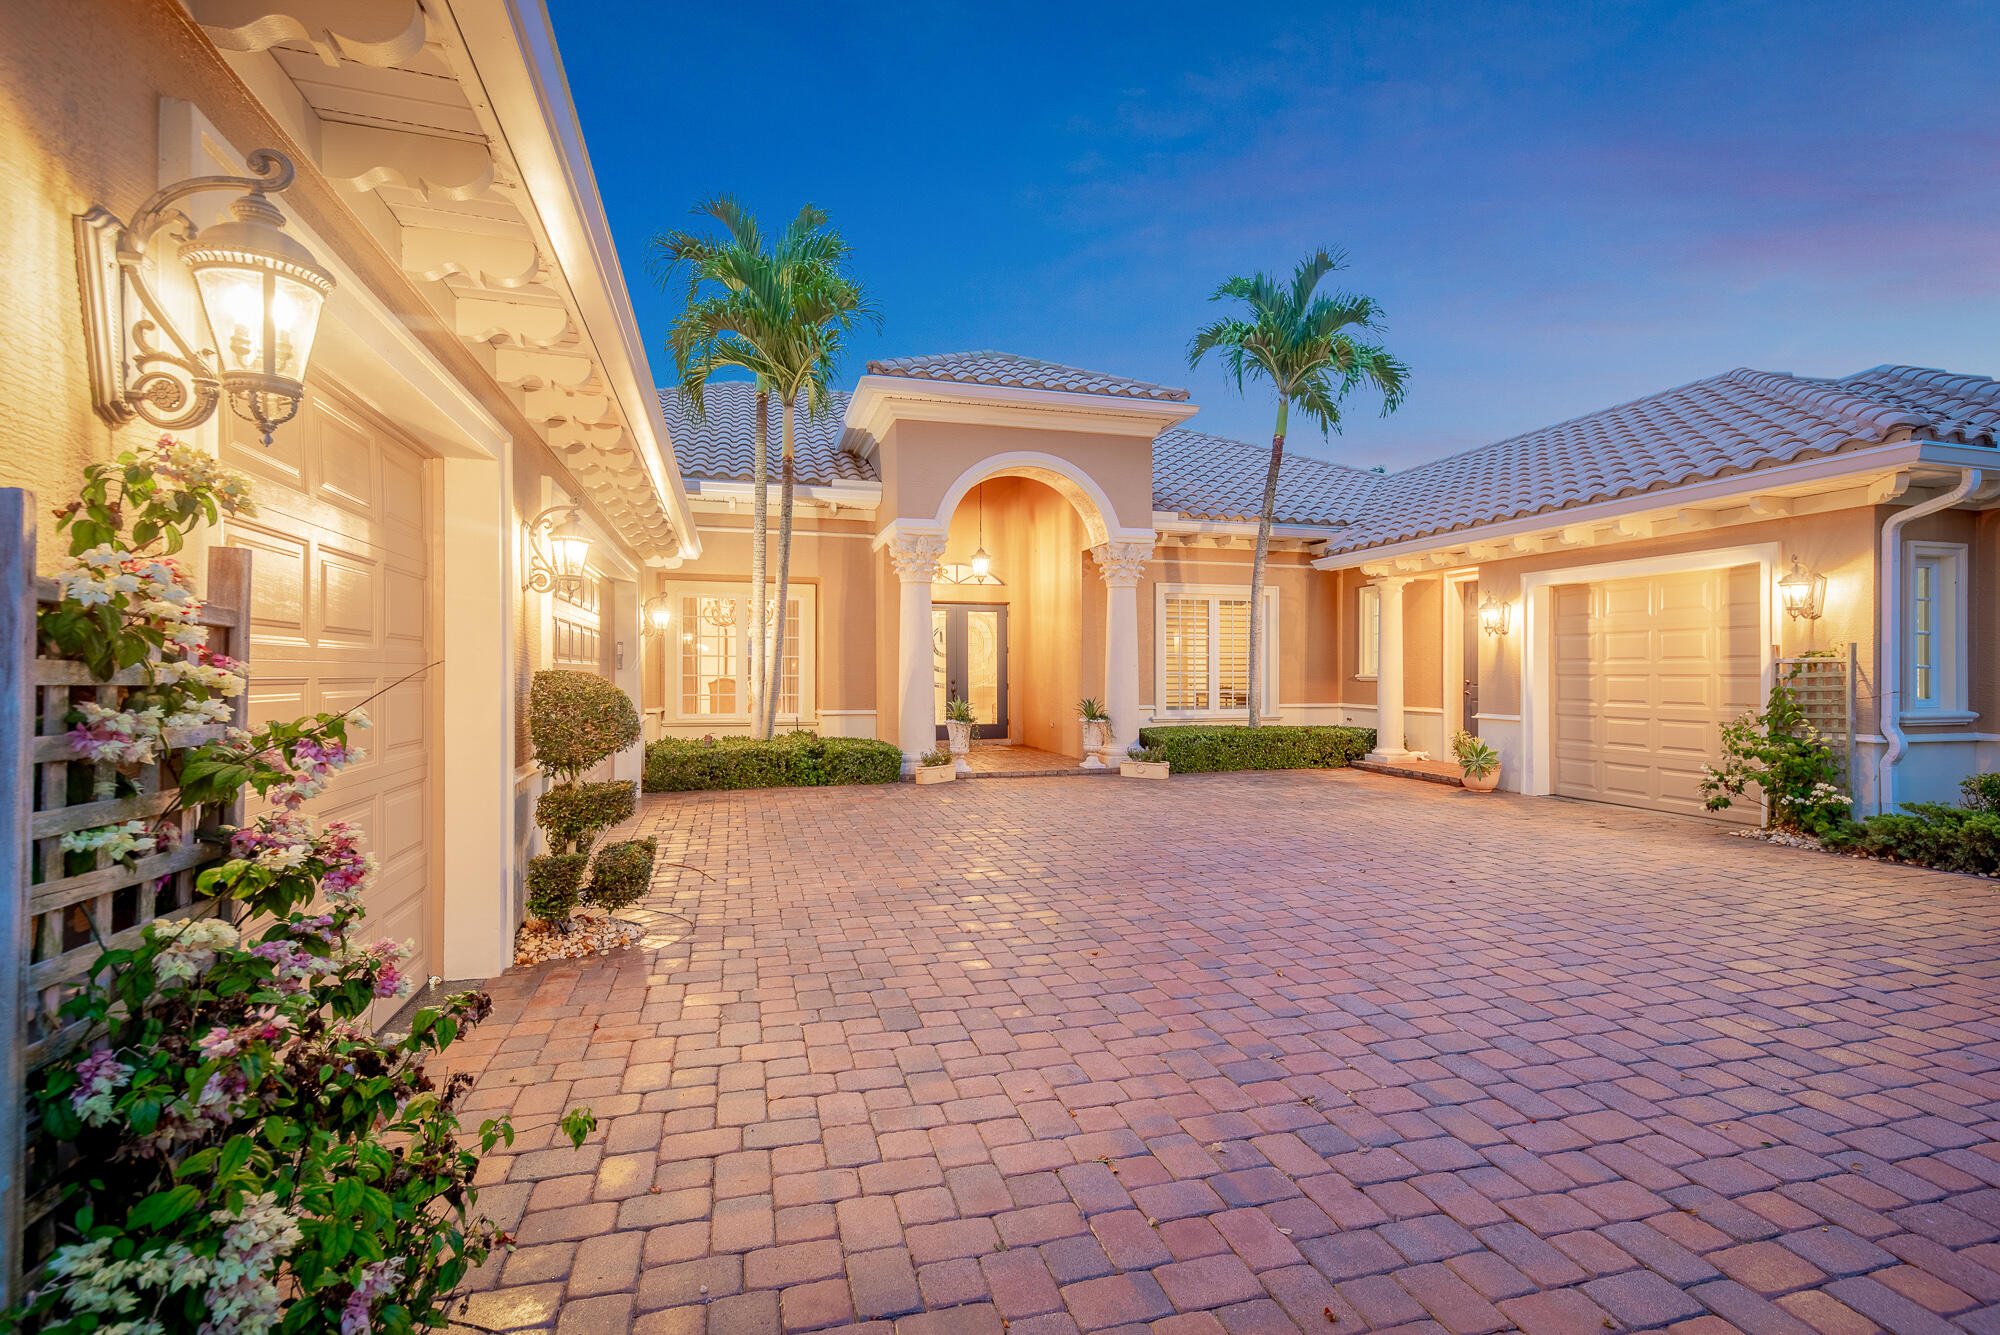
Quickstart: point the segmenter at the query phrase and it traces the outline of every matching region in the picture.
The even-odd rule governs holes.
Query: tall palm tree
[[[1238,299],[1248,307],[1247,317],[1222,318],[1200,330],[1189,342],[1188,360],[1191,370],[1214,350],[1240,393],[1247,377],[1269,380],[1278,401],[1252,568],[1248,644],[1247,722],[1254,728],[1260,721],[1264,602],[1262,596],[1270,536],[1290,412],[1294,406],[1325,433],[1339,430],[1341,401],[1349,391],[1366,381],[1382,394],[1384,416],[1400,405],[1409,369],[1379,345],[1356,338],[1381,330],[1381,309],[1371,298],[1358,294],[1314,295],[1322,279],[1347,267],[1344,252],[1322,248],[1301,261],[1288,285],[1265,273],[1231,277],[1217,288],[1210,300]]]
[[[849,248],[837,232],[827,230],[825,212],[808,204],[768,251],[754,219],[734,199],[723,197],[698,204],[693,212],[722,224],[722,238],[684,231],[661,232],[652,239],[654,267],[664,281],[679,273],[687,279],[684,308],[668,333],[684,400],[697,421],[704,420],[703,392],[710,376],[724,368],[749,371],[755,383],[751,600],[750,713],[753,736],[768,737],[775,725],[789,567],[795,473],[794,409],[802,393],[810,416],[823,412],[843,336],[858,318],[875,318],[860,289],[845,272]],[[783,403],[779,563],[775,635],[770,622],[768,540],[768,409],[774,392]]]

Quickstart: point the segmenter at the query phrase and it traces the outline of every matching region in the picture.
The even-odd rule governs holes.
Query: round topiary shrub
[[[615,780],[589,784],[564,784],[549,788],[536,803],[536,822],[547,834],[552,853],[588,853],[599,832],[631,818],[635,810],[636,786],[632,781]]]
[[[634,903],[649,891],[656,852],[656,841],[652,836],[608,845],[599,851],[591,870],[591,881],[583,895],[584,901],[613,913]]]
[[[530,734],[538,765],[554,780],[571,783],[597,763],[638,742],[642,735],[641,719],[629,696],[615,684],[588,673],[569,670],[543,670],[533,676],[528,707]]]
[[[589,859],[584,853],[541,855],[530,860],[527,873],[527,908],[537,919],[554,927],[564,927],[577,904],[581,885]]]

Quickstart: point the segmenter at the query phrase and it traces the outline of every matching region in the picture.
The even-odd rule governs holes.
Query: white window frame
[[[1381,641],[1381,586],[1372,583],[1359,586],[1357,593],[1357,656],[1355,676],[1357,680],[1375,680],[1379,673]]]
[[[1904,624],[1901,629],[1904,649],[1902,717],[1912,721],[1946,723],[1971,721],[1968,705],[1968,604],[1966,570],[1968,547],[1963,543],[1912,542],[1906,544],[1904,568]],[[1930,699],[1919,699],[1917,692],[1916,574],[1921,566],[1933,571],[1933,691]]]
[[[1218,701],[1217,679],[1219,675],[1220,642],[1217,600],[1246,600],[1250,590],[1244,585],[1161,584],[1155,584],[1155,697],[1160,703],[1153,712],[1156,719],[1180,721],[1231,720],[1242,718],[1242,708],[1170,709],[1165,706],[1167,677],[1166,606],[1168,598],[1209,599],[1209,698]],[[1267,584],[1264,589],[1265,611],[1261,666],[1265,678],[1259,700],[1260,713],[1267,716],[1279,714],[1279,592]]]
[[[682,603],[684,597],[734,598],[746,610],[751,588],[748,581],[668,581],[663,587],[674,616],[666,660],[666,700],[672,722],[693,726],[749,724],[748,669],[752,622],[746,611],[737,630],[737,698],[743,705],[742,711],[729,714],[690,714],[683,712]],[[791,583],[787,589],[787,599],[796,599],[799,606],[799,685],[797,714],[781,713],[777,716],[781,726],[817,726],[817,586],[809,583]],[[768,586],[770,598],[776,596],[775,581]]]

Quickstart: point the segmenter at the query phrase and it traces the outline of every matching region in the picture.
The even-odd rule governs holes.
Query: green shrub
[[[652,836],[610,844],[600,850],[591,869],[591,880],[582,897],[588,903],[613,913],[636,902],[649,891],[656,854],[656,841]]]
[[[2000,813],[1940,803],[1921,802],[1905,804],[1904,812],[1875,815],[1857,823],[1851,821],[1821,837],[1826,847],[1951,871],[1987,875],[2000,874]]]
[[[578,901],[580,887],[589,859],[583,853],[540,855],[530,860],[526,876],[528,910],[536,919],[554,926],[564,926]]]
[[[903,758],[900,749],[890,742],[859,738],[824,738],[802,731],[765,741],[742,737],[707,738],[698,740],[662,739],[647,745],[643,785],[646,792],[724,790],[794,786],[824,786],[893,782],[900,778]]]
[[[919,758],[919,763],[926,768],[934,768],[948,766],[954,764],[952,754],[945,748],[939,747],[923,752]]]
[[[1766,827],[1822,837],[1843,827],[1850,819],[1850,799],[1841,784],[1843,766],[1831,747],[1808,718],[1796,692],[1785,681],[1773,684],[1763,713],[1747,713],[1721,729],[1721,764],[1704,767],[1701,787],[1708,810],[1728,809],[1750,784],[1758,785],[1766,798]]]
[[[1140,729],[1140,745],[1160,751],[1176,773],[1191,773],[1251,770],[1345,767],[1374,748],[1376,736],[1374,729],[1340,726],[1163,725]]]
[[[1974,774],[1961,781],[1960,790],[1962,795],[1960,805],[1970,810],[1996,814],[2000,814],[2000,773]]]
[[[615,684],[588,673],[566,670],[536,671],[532,681],[528,708],[530,733],[537,763],[549,776],[563,782],[572,782],[589,768],[640,740],[642,733],[640,718],[629,696]]]
[[[616,780],[589,784],[561,784],[547,790],[537,802],[535,820],[548,836],[551,851],[555,853],[588,853],[598,833],[631,818],[635,810],[636,788],[630,781]]]
[[[1128,755],[1133,761],[1147,763],[1158,763],[1167,761],[1167,754],[1165,748],[1157,746],[1133,746],[1128,749]]]

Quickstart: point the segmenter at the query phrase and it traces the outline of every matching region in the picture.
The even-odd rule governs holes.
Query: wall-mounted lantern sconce
[[[1806,571],[1794,554],[1791,571],[1779,579],[1778,587],[1785,609],[1793,619],[1819,620],[1823,613],[1827,579],[1824,574]]]
[[[524,588],[537,592],[557,591],[569,595],[579,593],[585,581],[591,540],[581,532],[577,520],[581,508],[573,504],[552,506],[539,513],[527,526],[530,549],[529,572]],[[569,518],[559,532],[556,527],[558,520],[565,516]]]
[[[665,594],[660,594],[646,600],[641,609],[643,634],[665,634],[671,628],[672,614],[671,598]]]
[[[322,307],[335,282],[304,245],[284,231],[284,217],[266,198],[293,183],[295,166],[279,152],[260,148],[248,156],[249,177],[213,176],[186,179],[151,196],[127,225],[99,205],[74,219],[96,410],[116,425],[139,417],[169,432],[205,422],[225,394],[234,410],[257,427],[267,447],[276,428],[295,417],[302,401],[306,369]],[[192,272],[214,346],[198,347],[176,327],[146,274],[147,245],[170,225],[184,236],[177,257]],[[173,204],[202,190],[247,189],[231,207],[232,220],[200,230]]]
[[[1481,602],[1479,608],[1479,622],[1483,631],[1494,636],[1503,636],[1508,632],[1510,609],[1509,604],[1489,592]]]

